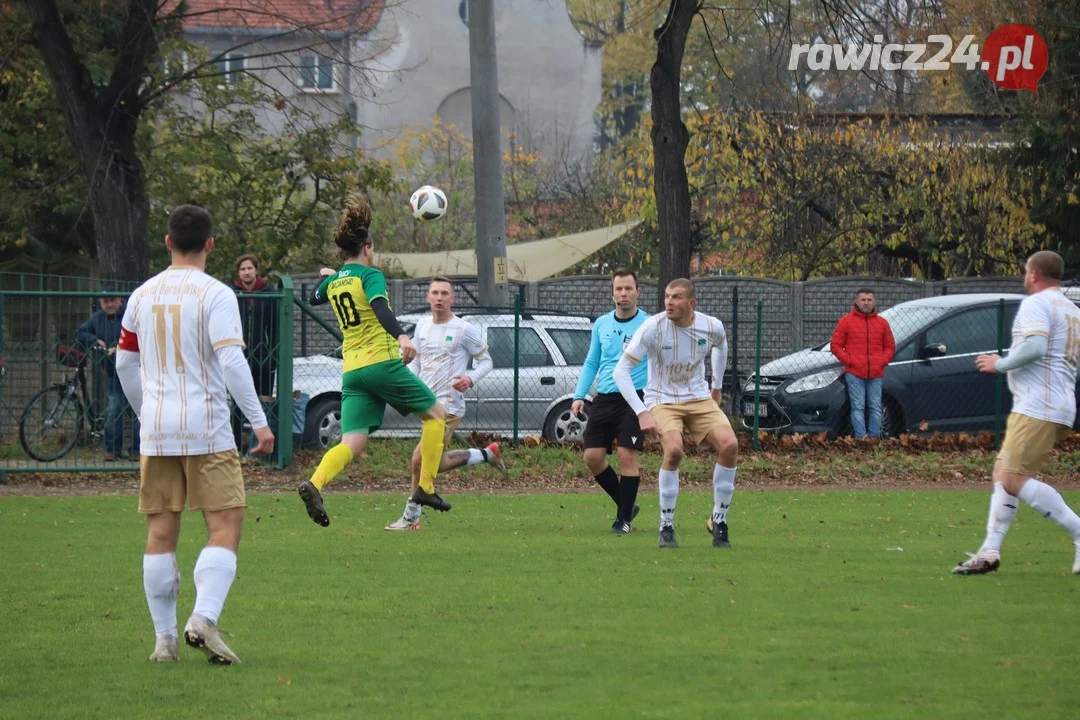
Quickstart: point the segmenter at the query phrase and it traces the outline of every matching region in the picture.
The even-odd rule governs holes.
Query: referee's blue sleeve
[[[584,399],[596,376],[601,361],[601,351],[600,336],[598,330],[598,324],[594,323],[591,333],[590,348],[584,363],[574,395],[574,399]]]

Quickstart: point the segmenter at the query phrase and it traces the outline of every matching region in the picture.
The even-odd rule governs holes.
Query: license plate
[[[754,402],[744,402],[743,414],[749,416],[754,416]],[[768,406],[764,403],[760,403],[758,406],[758,417],[768,417]]]

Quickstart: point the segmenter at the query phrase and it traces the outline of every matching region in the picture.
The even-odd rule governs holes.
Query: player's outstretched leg
[[[366,441],[366,435],[349,433],[341,443],[329,449],[324,455],[310,480],[301,483],[297,491],[305,505],[309,517],[318,525],[326,527],[331,523],[324,507],[321,490],[341,472],[354,457],[355,453],[351,445],[355,444],[361,451]]]

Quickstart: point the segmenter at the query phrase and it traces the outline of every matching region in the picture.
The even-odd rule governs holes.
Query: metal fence
[[[796,283],[750,278],[702,278],[695,281],[699,309],[724,321],[732,349],[725,381],[726,409],[737,426],[774,432],[825,432],[837,436],[851,432],[848,390],[827,344],[840,318],[850,311],[856,289],[872,286],[896,339],[896,354],[883,379],[883,433],[992,430],[1000,426],[1012,400],[1000,380],[974,372],[975,355],[998,350],[1021,298],[979,293],[1022,290],[1020,280],[996,278],[927,284],[876,278],[852,278]],[[134,469],[134,423],[128,410],[119,432],[106,434],[109,394],[108,359],[76,332],[98,306],[102,285],[93,280],[47,276],[7,277],[0,273],[0,354],[5,358],[0,386],[0,473],[22,470]],[[611,309],[610,280],[606,275],[516,285],[515,308],[478,309],[474,278],[456,279],[456,312],[481,328],[496,368],[467,393],[461,429],[518,438],[533,435],[557,441],[579,438],[585,422],[569,413],[575,388],[589,345],[592,318]],[[285,278],[278,289],[239,297],[251,370],[278,437],[277,466],[290,463],[293,443],[314,449],[328,448],[340,437],[341,336],[329,305],[313,308],[307,304],[315,278]],[[52,450],[27,450],[27,423],[41,425],[50,405],[32,406],[35,396],[59,397],[59,384],[80,402],[73,427]],[[407,328],[428,312],[423,297],[428,280],[390,281],[391,303]],[[419,421],[389,408],[379,435],[418,435]],[[233,424],[241,450],[251,447],[250,429],[237,413]],[[656,285],[642,280],[642,307],[652,309],[658,298]],[[108,451],[122,457],[106,463]],[[117,288],[125,296],[131,287]]]
[[[138,468],[138,426],[115,375],[114,357],[123,305],[136,283],[103,283],[94,279],[41,276],[34,278],[0,277],[0,355],[3,363],[0,378],[0,476],[10,472],[133,470]],[[292,307],[293,303],[291,279],[285,277],[278,291],[239,296],[244,317],[248,356],[255,376],[264,380],[260,393],[278,439],[273,461],[279,468],[291,463],[294,418],[291,370],[293,357]],[[273,332],[261,335],[246,332],[256,312],[264,313]],[[250,428],[241,421],[234,424],[242,449],[248,448]],[[118,306],[110,307],[105,296],[118,298]]]
[[[994,431],[998,440],[1012,401],[1003,375],[978,372],[975,359],[982,354],[1001,353],[1010,344],[1010,329],[1022,297],[1010,294],[973,294],[933,297],[898,305],[883,312],[877,320],[854,313],[846,331],[836,328],[837,350],[831,342],[772,360],[763,359],[739,388],[737,414],[746,429],[785,433],[826,434],[830,436],[863,435],[852,428],[859,427],[875,437],[879,428],[871,425],[869,410],[875,396],[880,393],[880,436],[894,437],[907,433],[948,433]],[[880,375],[870,357],[881,346],[878,336],[870,340],[865,333],[870,324],[885,320],[894,340],[895,353]],[[877,387],[870,390],[871,401],[862,403],[867,409],[861,419],[852,413],[852,397],[863,397],[875,375]],[[848,373],[837,357],[848,355]],[[765,342],[757,341],[754,349],[759,354]],[[755,313],[764,314],[760,303]]]

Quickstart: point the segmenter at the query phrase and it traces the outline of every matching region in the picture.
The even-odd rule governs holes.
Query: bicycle
[[[58,343],[55,348],[56,359],[60,365],[73,370],[65,373],[63,381],[40,391],[26,404],[19,421],[19,440],[24,451],[33,459],[44,462],[60,459],[73,449],[83,432],[83,426],[89,424],[91,439],[104,438],[104,414],[90,411],[95,406],[90,401],[85,369],[89,362],[104,353],[105,349],[95,344],[88,351]]]

